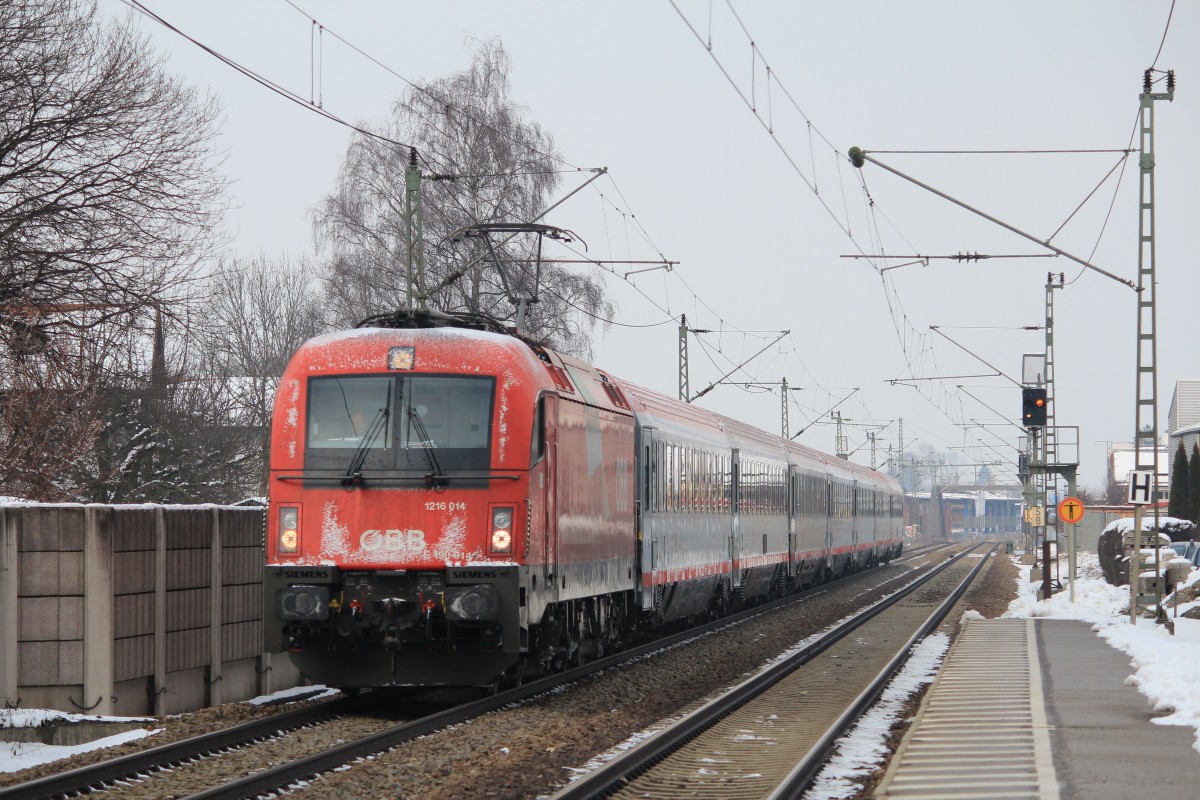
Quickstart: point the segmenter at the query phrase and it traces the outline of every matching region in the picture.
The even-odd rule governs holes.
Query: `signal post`
[[[1045,489],[1047,476],[1061,475],[1067,483],[1067,497],[1060,503],[1055,525],[1056,533],[1063,521],[1078,522],[1062,516],[1063,505],[1072,499],[1078,506],[1081,519],[1083,505],[1075,498],[1078,463],[1078,426],[1061,427],[1053,425],[1048,390],[1052,380],[1052,360],[1043,354],[1025,354],[1023,361],[1023,374],[1021,424],[1027,429],[1025,461],[1027,465],[1021,476],[1027,488],[1024,494],[1027,506],[1033,501],[1043,508],[1046,504]],[[1042,542],[1043,578],[1042,597],[1047,600],[1053,593],[1051,571],[1051,542],[1047,527],[1043,527]],[[1072,523],[1069,530],[1069,583],[1073,594],[1076,565],[1074,527]],[[1059,288],[1050,280],[1047,289],[1047,352],[1051,353],[1052,309],[1052,288]],[[1036,546],[1036,525],[1033,529],[1033,542]]]

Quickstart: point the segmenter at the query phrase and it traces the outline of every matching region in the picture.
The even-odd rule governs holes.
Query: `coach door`
[[[826,473],[825,478],[825,508],[826,532],[825,536],[826,550],[829,554],[828,558],[832,558],[833,536],[834,519],[835,515],[834,498],[832,486],[832,477]]]
[[[851,506],[852,528],[851,543],[854,547],[855,553],[860,539],[860,523],[859,519],[860,507],[859,486],[857,480],[851,482]]]
[[[653,607],[656,546],[659,529],[657,514],[662,502],[658,442],[653,427],[639,427],[638,432],[638,462],[641,466],[641,473],[638,477],[637,504],[635,517],[636,553],[636,570],[642,594],[640,606],[645,610]]]
[[[543,535],[543,551],[544,555],[542,568],[544,587],[551,593],[551,597],[557,597],[558,580],[557,576],[558,526],[557,500],[558,488],[558,397],[548,394],[545,398],[545,406],[546,456],[544,497],[545,519]]]
[[[731,528],[729,542],[729,557],[731,564],[732,587],[737,588],[741,586],[740,554],[741,550],[740,515],[741,496],[740,487],[740,449],[733,449],[731,464]]]
[[[797,536],[797,524],[796,520],[799,501],[799,474],[795,465],[789,463],[787,469],[787,515],[788,537],[787,541],[788,557],[788,573],[790,577],[794,577],[798,574],[797,553],[798,549]]]

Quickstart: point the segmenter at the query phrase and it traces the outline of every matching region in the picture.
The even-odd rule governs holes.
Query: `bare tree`
[[[265,493],[270,441],[270,419],[278,381],[293,353],[306,340],[327,330],[324,300],[310,263],[260,255],[252,259],[233,259],[223,262],[209,282],[209,298],[202,309],[207,324],[200,330],[198,374],[224,387],[229,407],[223,411],[232,427],[243,431],[251,448],[240,465],[260,494]]]
[[[109,370],[100,378],[101,425],[86,454],[75,463],[63,482],[71,487],[78,498],[96,502],[232,502],[259,490],[258,470],[243,465],[258,456],[257,430],[247,426],[238,414],[237,385],[198,370],[197,341],[203,337],[189,321],[201,315],[195,314],[158,315],[153,330],[145,337],[151,346],[130,340],[129,351],[122,355],[130,366],[122,371]]]
[[[73,500],[71,487],[61,485],[60,478],[76,461],[86,456],[88,448],[102,426],[100,395],[92,376],[78,372],[78,364],[58,353],[50,353],[38,358],[14,358],[7,354],[0,354],[0,369],[4,376],[0,393],[0,455],[0,493],[41,500]]]
[[[152,310],[168,308],[171,298],[216,244],[214,231],[223,211],[225,180],[217,173],[213,148],[218,107],[163,71],[162,60],[128,24],[100,24],[94,4],[85,0],[10,0],[0,4],[0,155],[0,362],[23,365],[0,380],[0,439],[25,443],[67,441],[73,453],[88,444],[87,433],[96,431],[96,419],[70,417],[82,400],[99,400],[98,383],[114,365],[114,356],[91,345],[96,341],[134,340],[143,333]],[[60,453],[20,447],[4,451],[0,474],[40,469],[53,484]]]
[[[323,255],[335,320],[343,325],[403,307],[408,283],[405,178],[410,151],[395,142],[411,144],[418,150],[423,168],[438,177],[423,184],[423,213],[425,285],[430,288],[429,304],[442,310],[480,312],[502,319],[512,319],[515,310],[505,295],[504,281],[532,289],[530,262],[535,244],[517,239],[505,247],[506,274],[501,277],[496,264],[481,260],[458,280],[447,279],[486,250],[478,238],[451,243],[450,234],[470,224],[530,222],[548,207],[559,182],[559,167],[552,137],[510,100],[510,58],[499,41],[478,42],[469,70],[410,88],[393,106],[391,119],[369,129],[378,136],[356,135],[348,149],[335,187],[313,212],[315,242]],[[589,333],[598,319],[613,313],[599,276],[549,263],[542,271],[539,303],[531,309],[526,329],[577,355],[589,354]]]

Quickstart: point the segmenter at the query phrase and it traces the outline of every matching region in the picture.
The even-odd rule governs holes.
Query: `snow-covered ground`
[[[1047,601],[1037,601],[1038,584],[1024,580],[1029,568],[1021,566],[1017,599],[1011,603],[1005,617],[1074,619],[1092,623],[1095,631],[1112,646],[1128,654],[1131,660],[1129,684],[1136,686],[1156,710],[1173,712],[1153,721],[1159,724],[1190,725],[1196,730],[1195,749],[1200,750],[1200,620],[1174,618],[1175,634],[1145,618],[1130,626],[1128,587],[1113,587],[1104,580],[1095,554],[1079,553],[1074,603],[1066,589]],[[883,741],[908,696],[923,684],[931,681],[948,647],[935,633],[917,648],[900,676],[896,678],[873,710],[840,742],[837,754],[818,776],[805,800],[840,800],[855,795],[858,779],[876,769],[888,755]],[[1171,615],[1182,614],[1200,603],[1187,603],[1167,612]],[[1183,587],[1200,583],[1200,570],[1193,571]],[[935,656],[931,666],[930,649]],[[1063,576],[1067,574],[1064,557]]]
[[[1192,601],[1166,611],[1174,623],[1174,635],[1151,620],[1141,619],[1131,626],[1128,612],[1129,596],[1128,587],[1113,587],[1103,580],[1096,555],[1080,553],[1075,602],[1071,603],[1066,590],[1045,601],[1036,601],[1037,584],[1020,583],[1018,599],[1013,601],[1006,616],[1072,619],[1092,622],[1094,630],[1112,646],[1129,655],[1131,662],[1128,684],[1136,686],[1156,711],[1171,711],[1170,715],[1154,719],[1156,724],[1189,725],[1197,731],[1193,747],[1200,752],[1200,621],[1179,616],[1200,604]],[[1200,583],[1200,570],[1195,570],[1181,586],[1189,588]]]
[[[75,714],[43,709],[1,709],[0,714],[0,771],[12,772],[94,750],[118,745],[154,734],[157,730],[135,729],[74,746],[60,746],[43,744],[39,742],[6,742],[5,729],[85,722],[104,723],[123,723],[154,722],[152,718],[120,717]]]
[[[69,757],[77,754],[118,745],[157,733],[157,730],[136,729],[73,746],[48,745],[37,742],[17,742],[5,741],[4,728],[32,727],[77,722],[93,722],[128,723],[155,722],[153,718],[82,715],[42,709],[0,709],[0,772],[12,772]],[[319,686],[304,686],[254,698],[245,702],[256,705],[285,701],[297,695],[302,701],[326,695],[313,695],[314,691],[323,691],[330,696],[337,691]]]

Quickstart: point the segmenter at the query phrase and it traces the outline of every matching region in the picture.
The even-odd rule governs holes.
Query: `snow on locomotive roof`
[[[341,330],[317,336],[309,340],[305,346],[323,346],[347,340],[377,337],[388,339],[403,339],[406,334],[411,335],[414,329],[405,329],[381,327],[365,327]],[[447,338],[470,339],[491,343],[520,341],[503,334],[467,328],[446,326],[448,327],[418,329],[427,334],[436,334]]]
[[[515,364],[513,357],[531,367],[537,361],[532,351],[518,340],[507,335],[473,329],[447,326],[434,328],[418,328],[367,327],[342,330],[317,336],[309,340],[299,349],[297,356],[303,354],[307,371],[370,371],[381,368],[379,349],[393,344],[402,345],[424,342],[435,346],[437,355],[434,361],[424,361],[425,365],[453,369],[457,367],[478,371],[482,362],[495,358],[499,364]],[[462,364],[454,362],[454,353],[466,357]],[[423,363],[422,355],[418,355],[418,364]]]

